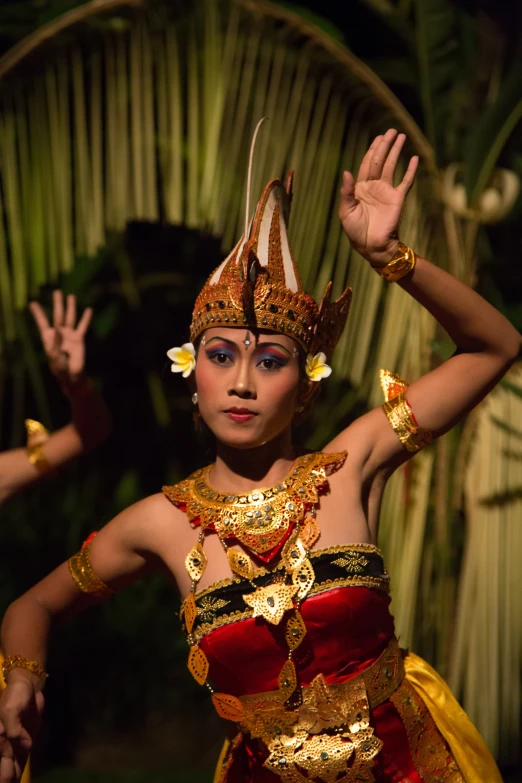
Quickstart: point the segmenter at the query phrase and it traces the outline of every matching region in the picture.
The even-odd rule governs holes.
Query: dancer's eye
[[[266,355],[261,358],[257,365],[260,369],[268,371],[276,371],[282,368],[287,364],[287,360],[282,357],[278,357],[274,355],[270,354],[271,355]]]
[[[205,353],[211,362],[223,366],[230,366],[233,362],[234,357],[231,352],[225,350],[221,349],[209,350]]]

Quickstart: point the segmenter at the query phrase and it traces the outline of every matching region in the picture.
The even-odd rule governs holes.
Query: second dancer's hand
[[[369,148],[361,163],[356,182],[351,172],[344,172],[341,193],[339,212],[343,227],[353,247],[375,267],[382,267],[389,263],[398,249],[398,229],[404,201],[414,181],[419,159],[415,156],[411,158],[404,177],[398,186],[394,188],[394,176],[398,160],[406,138],[404,134],[398,134],[396,130],[390,129],[382,136],[377,136]]]
[[[77,323],[76,300],[75,295],[67,295],[65,306],[62,291],[58,290],[53,292],[53,304],[52,323],[50,323],[41,305],[37,302],[31,302],[30,309],[39,331],[43,346],[46,353],[51,371],[57,378],[65,391],[76,385],[83,375],[85,363],[85,335],[92,317],[92,308],[87,308]]]

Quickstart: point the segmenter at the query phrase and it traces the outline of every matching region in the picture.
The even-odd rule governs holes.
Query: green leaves
[[[469,119],[466,102],[469,98],[469,81],[474,75],[472,63],[475,56],[476,38],[476,25],[474,20],[450,0],[408,0],[398,3],[393,3],[386,0],[364,0],[389,29],[390,37],[397,42],[398,56],[368,60],[368,64],[387,84],[414,89],[417,93],[423,116],[423,129],[434,149],[437,162],[440,167],[457,156],[458,139],[455,129],[462,115]]]
[[[342,42],[345,40],[344,35],[341,30],[325,17],[315,13],[307,7],[293,3],[285,2],[282,0],[278,0],[278,5],[286,7],[292,12],[298,14],[303,18],[311,22],[326,33],[333,39]]]
[[[498,96],[485,110],[471,136],[465,157],[466,163],[466,188],[471,202],[475,201],[487,185],[492,173],[505,146],[516,126],[522,117],[522,66],[516,61],[510,72],[505,78],[501,84]]]
[[[454,72],[455,53],[458,47],[458,41],[456,37],[455,12],[450,3],[445,0],[415,0],[415,33],[417,45],[417,54],[420,89],[423,104],[426,130],[429,139],[435,146],[439,133],[439,118],[443,110],[438,103],[438,99],[445,99],[447,89]]]
[[[518,397],[522,399],[522,386],[518,385],[507,379],[500,380],[500,386],[516,395]]]

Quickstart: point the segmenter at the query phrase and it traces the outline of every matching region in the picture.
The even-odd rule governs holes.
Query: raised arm
[[[177,544],[188,526],[184,517],[179,531],[175,517],[182,514],[159,493],[139,502],[122,513],[100,531],[88,546],[11,604],[5,614],[1,629],[0,645],[6,660],[10,662],[10,656],[20,656],[45,668],[49,633],[54,623],[108,597],[113,592],[121,589],[153,571],[164,571],[172,575],[176,570],[176,562],[165,565],[163,552],[177,552]],[[15,666],[6,676],[7,686],[0,697],[0,783],[17,783],[20,779],[26,759],[38,728],[43,707],[42,678],[26,668]],[[182,540],[181,545],[190,548],[191,544]]]
[[[85,357],[85,337],[92,315],[92,309],[86,309],[77,324],[76,309],[76,298],[72,295],[68,296],[65,309],[62,291],[55,291],[53,298],[53,317],[51,326],[40,303],[32,302],[30,308],[38,328],[51,370],[56,377],[69,403],[71,412],[71,423],[48,436],[40,428],[29,435],[28,449],[20,448],[0,454],[0,502],[38,480],[46,473],[58,468],[86,451],[96,447],[109,436],[111,425],[111,417],[104,401],[84,373]]]
[[[436,369],[411,384],[407,390],[407,402],[419,426],[436,437],[447,431],[482,399],[498,382],[520,354],[521,336],[508,320],[474,291],[425,259],[418,256],[413,270],[392,285],[399,285],[432,313],[456,345],[456,353]],[[396,164],[405,139],[404,135],[392,130],[376,138],[362,162],[357,181],[349,173],[345,172],[341,192],[340,215],[344,229],[353,246],[380,273],[399,251],[398,228],[403,202],[414,181],[418,158],[412,158],[402,182],[395,188],[393,181]],[[388,466],[394,467],[413,453],[404,450],[381,408],[366,415],[335,440],[335,449],[354,436],[365,441],[372,471]]]

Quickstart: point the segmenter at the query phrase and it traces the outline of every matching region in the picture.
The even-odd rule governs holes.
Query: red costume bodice
[[[299,671],[300,682],[307,686],[317,674],[322,673],[328,683],[343,682],[366,667],[380,656],[394,634],[394,622],[389,610],[390,598],[385,591],[362,586],[363,578],[356,587],[330,587],[309,597],[302,605],[301,613],[307,629],[306,638],[294,654],[294,660]],[[279,673],[288,656],[288,649],[284,636],[284,625],[270,625],[261,618],[248,617],[220,625],[207,633],[199,642],[209,661],[213,684],[221,691],[239,696],[276,690]],[[248,583],[238,581],[226,594],[223,588],[204,593],[216,602],[230,600],[231,593],[247,592]]]
[[[321,672],[328,684],[347,682],[376,661],[394,636],[394,622],[389,610],[388,579],[379,549],[366,545],[353,545],[314,552],[311,557],[316,577],[315,586],[300,610],[307,629],[306,638],[293,655],[301,685],[307,685]],[[216,690],[238,696],[277,690],[278,676],[289,652],[284,637],[284,624],[272,625],[259,618],[253,618],[241,596],[255,589],[247,580],[237,578],[221,582],[197,594],[198,619],[193,633],[209,662],[211,680]],[[420,783],[425,778],[427,748],[434,739],[441,781],[461,781],[460,774],[455,770],[449,750],[437,731],[424,703],[405,681],[398,690],[395,698],[386,700],[372,711],[372,724],[383,745],[372,771],[376,783]],[[274,783],[280,778],[262,766],[267,752],[258,741],[243,736],[230,755],[223,779],[227,783]],[[423,741],[415,741],[415,725],[421,719],[423,724]],[[256,581],[256,587],[264,584],[262,575]]]

